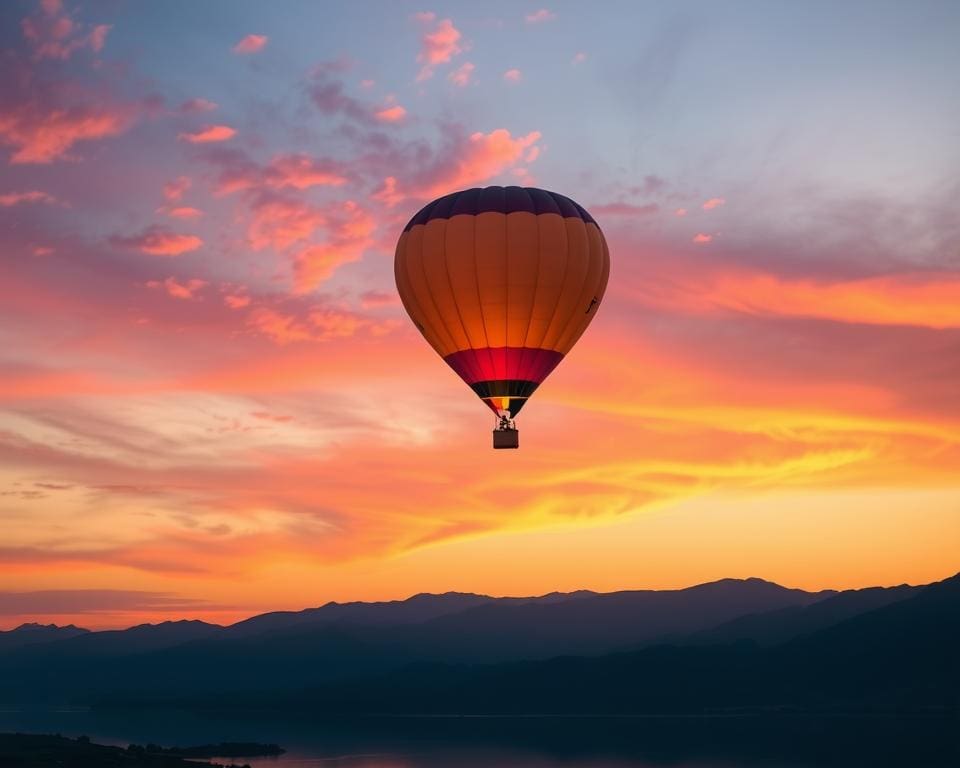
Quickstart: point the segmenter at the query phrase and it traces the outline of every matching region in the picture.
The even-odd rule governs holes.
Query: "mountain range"
[[[195,621],[170,622],[102,632],[30,624],[0,635],[0,705],[61,704],[295,708],[344,713],[630,713],[708,711],[748,708],[850,709],[956,707],[959,675],[952,648],[960,646],[960,575],[932,585],[812,592],[787,588],[759,579],[727,579],[680,590],[558,593],[528,598],[497,598],[463,593],[422,594],[397,602],[330,604],[297,612],[268,613],[225,627]]]

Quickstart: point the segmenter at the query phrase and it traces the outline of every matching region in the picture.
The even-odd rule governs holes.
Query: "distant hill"
[[[515,601],[496,600],[405,628],[394,635],[408,648],[420,650],[420,656],[441,661],[481,662],[548,658],[561,655],[591,655],[611,652],[630,644],[648,644],[675,635],[683,636],[704,630],[746,614],[811,605],[835,594],[831,591],[813,593],[790,589],[759,579],[727,579],[685,589],[656,591],[624,591],[606,594],[580,593],[567,599]]]
[[[58,626],[53,624],[43,625],[36,623],[26,623],[8,631],[0,631],[0,653],[25,646],[65,639],[89,634],[89,630],[77,627],[71,624],[66,626]]]
[[[686,639],[686,643],[701,644],[726,643],[741,640],[751,640],[761,645],[770,646],[820,630],[862,613],[900,601],[918,593],[921,587],[901,586],[886,588],[879,587],[846,591],[809,605],[791,606],[786,608],[742,616],[708,630],[691,635]]]
[[[220,626],[194,620],[183,620],[139,625],[123,630],[112,630],[93,632],[86,631],[60,638],[53,647],[34,647],[23,652],[25,657],[46,657],[50,655],[60,655],[71,658],[125,656],[154,651],[178,645],[210,636],[222,630]]]
[[[430,714],[693,714],[753,711],[882,712],[960,711],[960,575],[919,590],[914,595],[772,648],[762,648],[751,642],[709,646],[657,646],[634,652],[592,657],[570,657],[482,666],[427,664],[402,669],[382,676],[331,683],[308,691],[256,697],[257,706],[289,707],[327,713]],[[230,703],[237,707],[250,706],[252,700],[241,695]]]
[[[443,594],[419,594],[402,601],[374,602],[329,603],[323,606],[295,612],[289,611],[262,614],[237,623],[229,627],[226,634],[233,637],[247,637],[268,632],[332,624],[348,624],[372,627],[392,626],[417,623],[493,601],[497,598],[467,593],[448,592]]]
[[[724,707],[736,702],[774,701],[770,686],[793,668],[803,668],[819,637],[854,620],[909,605],[933,589],[915,587],[815,593],[789,589],[758,579],[729,579],[680,590],[558,593],[532,598],[495,598],[471,594],[418,595],[401,602],[331,604],[303,611],[265,614],[228,627],[195,622],[169,622],[117,631],[91,633],[0,651],[0,703],[84,703],[92,701],[195,702],[287,706],[306,689],[312,693],[302,706],[354,708],[358,711],[410,711],[404,707],[485,709],[500,701],[507,707],[577,707],[563,697],[580,688],[580,707],[629,709],[617,686],[630,690],[630,704],[649,708]],[[820,666],[828,667],[831,649],[818,650]],[[524,679],[531,689],[512,691]],[[804,674],[817,679],[816,664]]]
[[[25,695],[36,701],[82,701],[102,693],[152,692],[161,695],[299,688],[329,680],[379,673],[421,662],[487,662],[546,658],[569,653],[606,653],[630,644],[654,642],[663,635],[701,631],[746,613],[812,604],[835,593],[787,589],[759,579],[730,579],[679,590],[596,593],[584,591],[523,598],[495,598],[471,594],[417,595],[405,601],[337,604],[302,611],[264,614],[225,628],[199,622],[175,622],[94,633],[0,655],[0,701],[21,701]]]

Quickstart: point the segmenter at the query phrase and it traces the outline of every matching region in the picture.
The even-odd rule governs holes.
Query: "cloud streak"
[[[268,37],[264,35],[252,34],[248,34],[233,46],[233,52],[239,54],[253,54],[262,51],[266,46],[268,41]]]
[[[236,130],[229,126],[218,124],[216,125],[208,125],[194,132],[184,132],[179,134],[179,138],[183,141],[195,144],[201,144],[228,141],[236,135]]]
[[[127,236],[114,236],[109,240],[115,247],[133,249],[138,250],[146,254],[156,256],[176,256],[199,249],[203,244],[203,240],[195,235],[177,233],[159,226],[151,226],[138,234]]]
[[[206,601],[182,597],[168,593],[132,590],[98,589],[66,589],[62,590],[44,590],[28,592],[0,592],[0,615],[30,615],[39,617],[64,615],[93,614],[108,612],[146,611],[168,613],[179,613],[209,606]]]
[[[55,204],[57,201],[55,197],[45,192],[33,190],[22,192],[13,192],[0,194],[0,207],[11,207],[23,204]]]
[[[839,281],[788,278],[761,272],[734,269],[727,271],[700,272],[698,278],[674,276],[669,282],[658,282],[649,297],[658,304],[675,310],[708,313],[734,312],[775,317],[800,317],[817,318],[839,322],[875,325],[900,325],[934,329],[960,328],[960,275],[952,273],[922,273],[891,275]]]

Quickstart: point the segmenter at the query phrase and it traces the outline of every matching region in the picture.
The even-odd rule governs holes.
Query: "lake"
[[[155,743],[165,746],[241,741],[274,742],[289,750],[279,758],[244,758],[235,760],[259,768],[590,768],[819,768],[823,767],[955,768],[960,762],[957,736],[960,730],[958,718],[878,717],[823,718],[792,715],[700,718],[410,718],[316,719],[304,714],[249,715],[171,712],[0,711],[0,731],[86,735],[94,742],[117,745]]]

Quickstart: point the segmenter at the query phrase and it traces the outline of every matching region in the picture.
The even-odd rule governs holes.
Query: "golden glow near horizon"
[[[471,5],[450,13],[453,44],[422,48],[443,18],[305,5],[299,22],[274,18],[256,4],[237,4],[237,33],[171,18],[201,32],[184,38],[183,58],[141,47],[158,30],[149,8],[48,2],[24,7],[29,21],[12,27],[0,124],[0,630],[32,620],[106,627],[185,617],[227,622],[268,610],[457,590],[509,596],[581,589],[676,588],[725,577],[759,577],[807,590],[930,582],[960,571],[960,279],[956,188],[958,67],[949,23],[929,28],[921,47],[895,47],[838,18],[830,39],[801,33],[816,15],[784,5],[744,26],[729,9],[704,3],[699,29],[736,27],[736,35],[680,34],[666,10],[647,9],[643,20],[606,18],[569,6],[539,26],[506,17],[496,29]],[[523,408],[520,451],[490,450],[491,413],[423,341],[402,311],[393,285],[393,247],[406,221],[430,196],[486,183],[541,186],[569,195],[592,211],[610,246],[611,276],[604,302],[584,337]],[[665,38],[678,50],[652,82],[636,51],[662,51]],[[516,53],[517,79],[493,76],[502,45]],[[907,10],[888,9],[890,29],[920,21]],[[343,40],[325,38],[330,13],[342,15]]]

